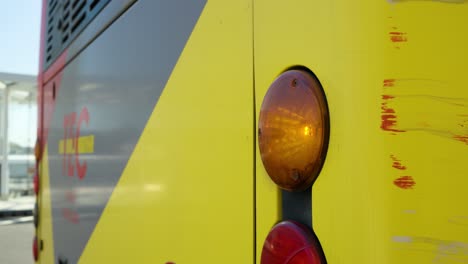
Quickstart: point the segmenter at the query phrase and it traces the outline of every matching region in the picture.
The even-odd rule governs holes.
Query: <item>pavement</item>
[[[18,223],[6,225],[0,225],[0,264],[34,264],[33,258],[32,247],[33,240],[34,234],[34,225],[31,223]],[[5,221],[0,220],[1,223]]]
[[[26,196],[22,197],[11,197],[6,200],[0,200],[0,264],[21,264],[34,263],[32,255],[32,245],[35,229],[34,229],[32,212],[35,204],[35,196]]]
[[[0,221],[6,218],[17,216],[31,216],[33,212],[35,201],[35,196],[24,196],[22,197],[10,198],[6,200],[0,200]]]

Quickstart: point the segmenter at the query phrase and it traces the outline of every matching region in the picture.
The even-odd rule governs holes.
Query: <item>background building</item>
[[[0,175],[0,197],[4,199],[11,196],[32,195],[33,184],[32,181],[35,169],[34,152],[34,147],[36,139],[37,115],[37,107],[36,76],[6,73],[0,73]]]

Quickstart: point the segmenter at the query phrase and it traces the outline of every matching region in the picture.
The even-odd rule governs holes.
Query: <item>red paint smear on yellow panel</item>
[[[390,155],[390,157],[393,161],[392,167],[393,167],[400,170],[406,170],[406,166],[402,165],[401,160],[397,159],[394,155]]]
[[[388,107],[387,104],[387,100],[395,98],[393,97],[395,96],[387,95],[382,95],[382,99],[384,100],[381,104],[382,115],[381,116],[381,129],[386,130],[384,131],[399,132],[405,132],[404,130],[400,130],[395,128],[395,127],[397,123],[397,117],[394,109]]]
[[[454,139],[465,143],[466,144],[468,144],[468,136],[460,135],[457,135],[453,136]]]
[[[386,87],[393,87],[395,84],[395,79],[385,79],[383,82],[383,86]]]
[[[397,125],[396,115],[390,114],[384,114],[381,116],[382,120],[381,125],[381,129],[386,130],[384,131],[401,132],[406,132],[405,130],[401,130],[393,128]]]
[[[390,38],[392,42],[407,42],[407,38],[403,36],[391,36]]]
[[[387,105],[387,102],[383,102],[382,101],[381,106],[382,113],[395,113],[395,110],[391,108],[390,109]]]
[[[393,183],[398,187],[404,189],[413,189],[413,188],[415,185],[416,184],[414,180],[411,176],[402,176],[401,178],[395,179]]]
[[[391,42],[407,42],[408,40],[406,36],[406,33],[402,32],[389,32]]]

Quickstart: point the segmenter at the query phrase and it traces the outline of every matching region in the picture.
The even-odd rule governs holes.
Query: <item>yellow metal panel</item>
[[[199,263],[251,263],[254,258],[254,207],[253,98],[251,1],[208,1],[200,18],[177,64],[105,209],[80,259],[80,263]]]
[[[39,227],[37,231],[38,241],[42,241],[43,245],[43,249],[39,251],[39,258],[38,263],[55,263],[54,256],[53,228],[52,217],[52,209],[50,189],[49,172],[48,151],[46,147],[42,156],[43,156],[42,162],[40,164],[40,184],[39,182],[40,189],[40,193],[38,198],[39,208]]]
[[[316,74],[324,87],[329,106],[331,127],[330,144],[325,165],[312,191],[313,226],[323,246],[328,263],[465,263],[468,259],[468,191],[468,144],[468,93],[465,77],[468,64],[468,5],[445,1],[350,1],[346,0],[326,1],[293,0],[288,2],[260,0],[254,6],[256,116],[268,87],[281,71],[296,64],[306,66]],[[260,256],[263,242],[273,224],[280,219],[278,191],[265,172],[257,149],[257,261]]]

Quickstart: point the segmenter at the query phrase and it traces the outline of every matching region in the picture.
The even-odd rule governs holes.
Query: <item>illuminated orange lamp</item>
[[[285,72],[278,77],[269,88],[265,96],[260,110],[258,136],[260,152],[264,166],[269,176],[280,188],[291,191],[301,191],[309,188],[317,177],[325,158],[329,134],[329,118],[325,95],[318,80],[310,73],[304,70],[291,70]]]

